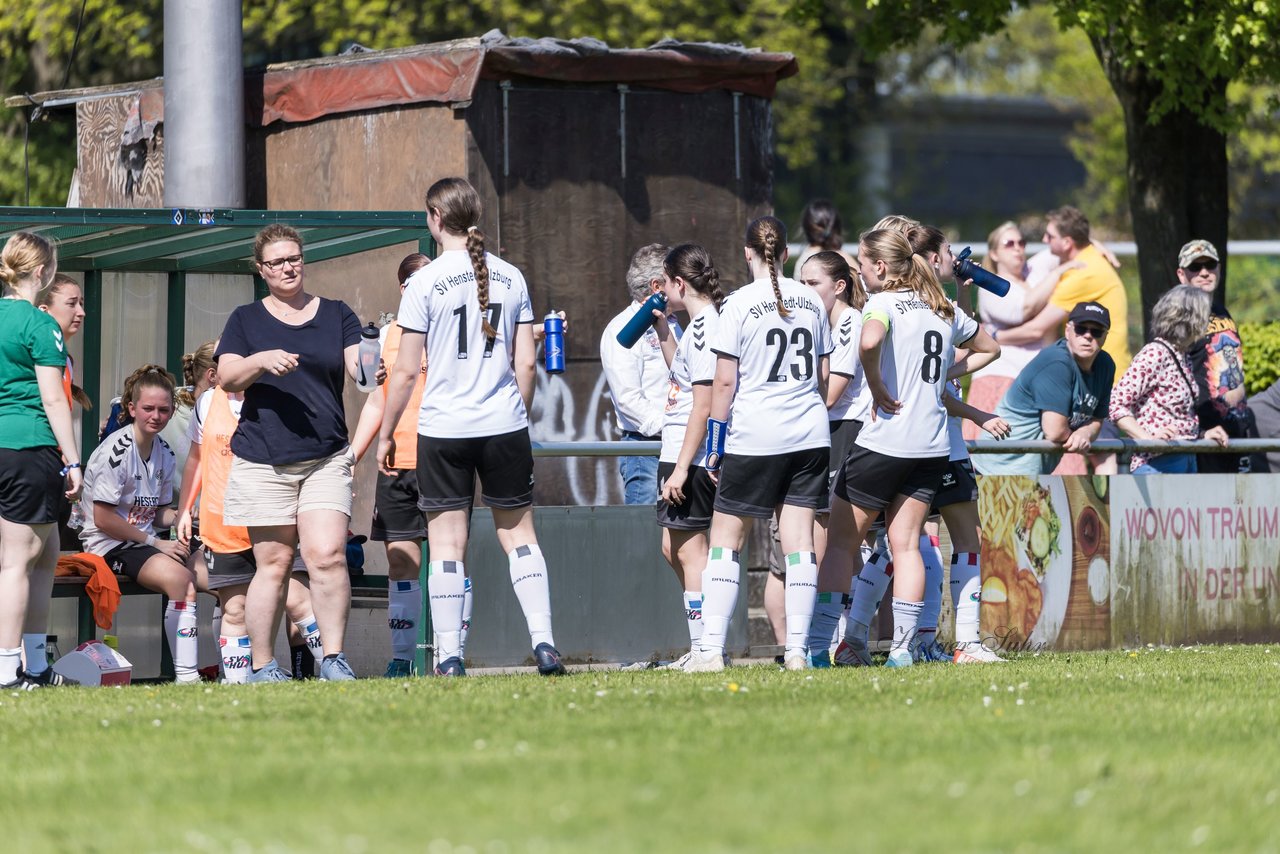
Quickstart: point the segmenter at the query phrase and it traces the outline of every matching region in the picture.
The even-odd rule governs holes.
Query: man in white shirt
[[[661,288],[664,280],[663,265],[668,248],[659,244],[649,244],[639,249],[632,258],[626,278],[631,303],[608,323],[602,335],[600,346],[601,360],[622,439],[626,441],[659,441],[669,385],[669,368],[662,353],[657,334],[651,326],[636,345],[628,350],[618,343],[617,335],[648,298]],[[619,470],[623,482],[625,504],[655,504],[657,497],[658,456],[620,457]]]

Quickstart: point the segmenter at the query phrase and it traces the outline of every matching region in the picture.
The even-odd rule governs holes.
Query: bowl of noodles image
[[[1065,488],[1060,478],[998,477],[985,478],[980,493],[980,511],[983,527],[983,566],[982,611],[984,628],[1001,636],[1006,648],[1047,648],[1054,644],[1062,626],[1070,591],[1072,549],[1069,507]]]

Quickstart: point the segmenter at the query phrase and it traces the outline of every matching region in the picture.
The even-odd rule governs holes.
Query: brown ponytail
[[[481,313],[482,328],[487,337],[496,338],[497,334],[488,318],[490,277],[487,265],[484,233],[477,227],[481,214],[481,204],[479,194],[469,182],[462,178],[450,177],[435,182],[428,190],[425,201],[428,211],[434,211],[440,216],[442,228],[453,235],[466,235],[466,243],[476,280],[477,296]]]
[[[198,384],[198,379],[209,370],[217,367],[213,356],[216,349],[216,341],[208,341],[199,346],[194,352],[182,355],[183,386],[177,389],[175,395],[177,403],[189,408],[195,405],[195,388]]]
[[[954,317],[954,307],[947,298],[931,265],[922,257],[914,253],[911,245],[903,234],[895,230],[879,229],[864,233],[861,238],[859,252],[872,261],[883,261],[886,266],[886,279],[883,290],[912,292],[925,301],[934,313],[950,322]]]
[[[176,385],[174,376],[162,366],[154,364],[148,364],[140,367],[136,370],[125,380],[121,398],[122,411],[127,414],[129,405],[136,401],[140,388],[160,388],[168,392],[172,400]]]
[[[770,278],[777,302],[777,309],[780,316],[788,317],[790,313],[783,304],[779,283],[779,268],[781,264],[781,254],[786,248],[786,229],[780,220],[771,216],[764,216],[753,221],[747,226],[745,242],[746,247],[754,251],[766,262]]]
[[[670,251],[664,260],[663,271],[669,279],[680,278],[698,293],[711,299],[717,310],[721,308],[725,295],[721,287],[718,272],[714,265],[710,254],[704,247],[694,244],[681,244]]]

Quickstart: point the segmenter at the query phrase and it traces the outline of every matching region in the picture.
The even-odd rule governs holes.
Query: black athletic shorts
[[[426,512],[468,509],[472,506],[476,476],[480,479],[482,501],[492,509],[514,509],[532,505],[533,461],[528,428],[497,436],[466,438],[418,437],[418,459],[419,509]]]
[[[206,564],[208,588],[212,591],[232,586],[250,584],[256,572],[256,562],[252,549],[236,553],[220,554],[205,548],[203,551]]]
[[[135,581],[146,562],[156,555],[162,554],[158,549],[143,544],[131,542],[117,546],[109,551],[103,556],[104,560],[114,573],[124,575]]]
[[[949,461],[947,456],[920,458],[902,458],[889,456],[859,446],[854,449],[837,479],[834,493],[856,506],[871,510],[884,511],[899,494],[931,505],[946,472]]]
[[[716,486],[704,468],[696,465],[690,469],[684,487],[685,499],[680,505],[672,505],[659,496],[656,503],[657,520],[660,527],[678,530],[701,531],[709,529],[716,495]],[[659,490],[675,469],[675,463],[660,462],[658,468],[658,480]]]
[[[36,525],[56,523],[65,490],[65,479],[61,472],[63,466],[62,457],[55,446],[18,450],[0,449],[0,517],[15,524]]]
[[[937,514],[941,508],[953,505],[977,501],[978,497],[978,486],[970,459],[950,461],[932,503],[930,515]]]
[[[829,448],[824,447],[766,456],[745,456],[726,454],[723,459],[719,487],[714,504],[714,510],[735,516],[768,519],[777,506],[783,504],[825,511],[829,506],[827,483]]]
[[[414,470],[396,470],[394,475],[377,474],[374,512],[371,525],[370,540],[377,542],[395,542],[419,540],[426,538],[425,517],[419,506],[418,471]]]

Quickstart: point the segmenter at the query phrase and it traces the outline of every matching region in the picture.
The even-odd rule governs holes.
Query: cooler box
[[[90,641],[80,645],[72,652],[58,659],[53,666],[54,671],[85,686],[103,686],[126,685],[131,684],[132,665],[121,653],[97,641]]]

